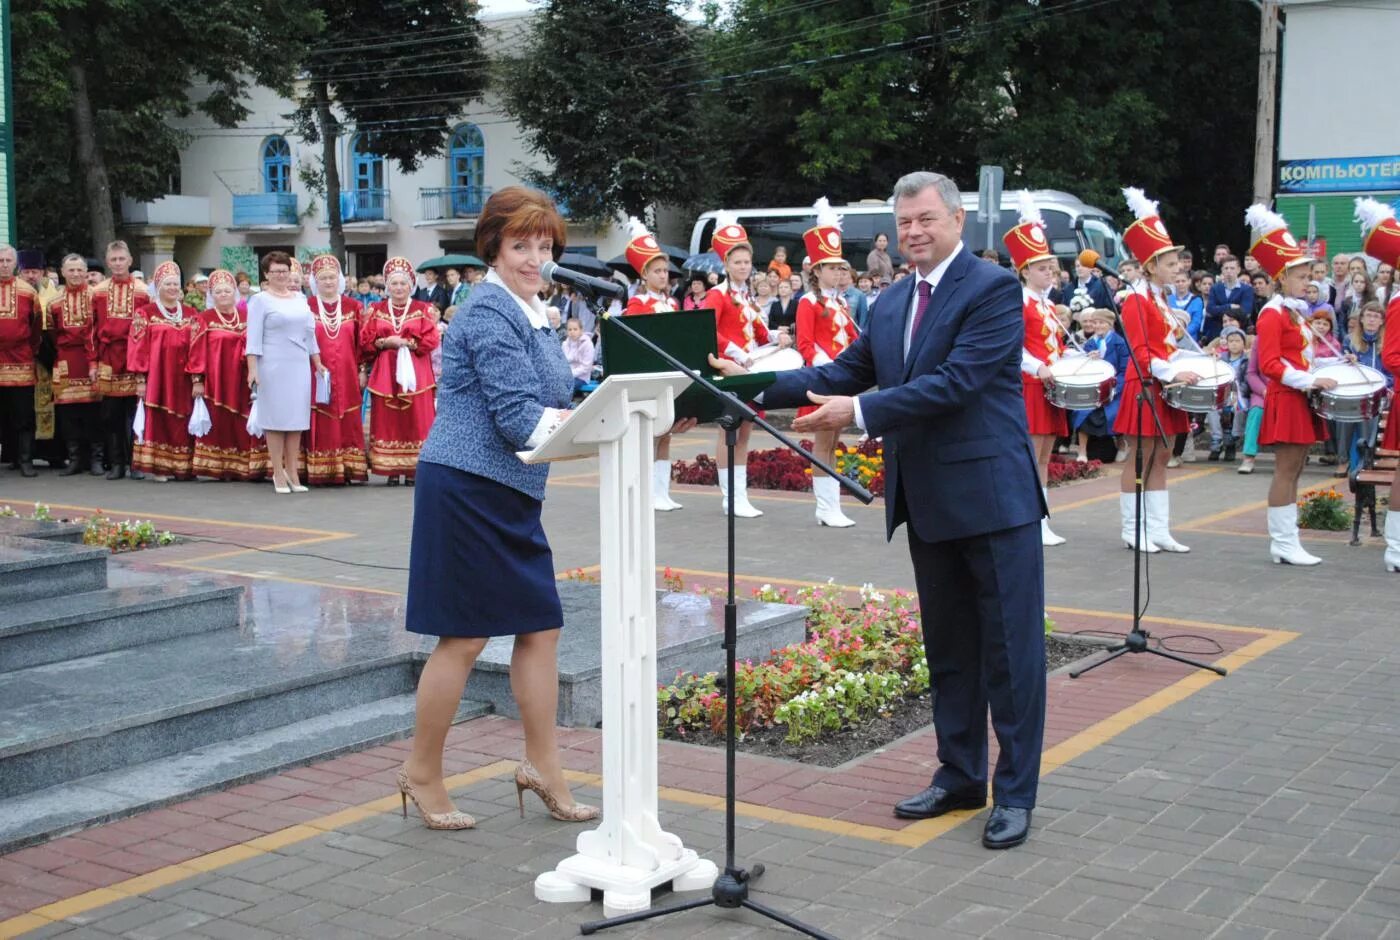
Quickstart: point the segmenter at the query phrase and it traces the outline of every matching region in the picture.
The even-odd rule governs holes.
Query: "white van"
[[[1125,256],[1120,233],[1108,212],[1086,204],[1072,194],[1054,190],[1035,190],[1032,194],[1044,217],[1052,249],[1068,268],[1076,254],[1088,247],[1098,252],[1108,266],[1116,268]],[[811,207],[732,210],[746,229],[754,246],[759,267],[766,265],[777,245],[786,245],[789,263],[796,269],[805,252],[801,235],[815,224],[815,215]],[[857,270],[864,269],[866,256],[873,247],[876,234],[883,233],[889,237],[889,252],[898,264],[900,260],[891,201],[867,200],[836,208],[843,219],[844,254]],[[976,221],[978,194],[974,191],[961,194],[967,217],[962,239],[969,250],[976,254],[987,246],[987,225]],[[1017,190],[1003,193],[1000,221],[992,225],[992,243],[1005,262],[1008,256],[1001,236],[1017,221]],[[694,224],[689,248],[692,254],[709,250],[716,211],[704,212]]]

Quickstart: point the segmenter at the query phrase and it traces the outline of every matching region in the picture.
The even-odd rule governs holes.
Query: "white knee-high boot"
[[[1393,508],[1387,512],[1385,527],[1386,550],[1384,556],[1384,563],[1388,572],[1400,572],[1400,508]]]
[[[1043,546],[1057,546],[1065,543],[1066,539],[1057,535],[1050,529],[1048,516],[1041,519],[1041,533]],[[1048,489],[1042,486],[1042,492],[1045,498],[1046,505],[1048,508]]]
[[[1273,563],[1300,566],[1313,566],[1321,563],[1321,559],[1306,552],[1300,544],[1296,505],[1291,504],[1283,507],[1268,507],[1267,512],[1268,528],[1271,540],[1270,553]]]
[[[837,480],[831,477],[814,475],[812,479],[813,493],[817,502],[816,519],[820,525],[834,527],[850,527],[856,523],[842,513],[839,504],[840,486]]]
[[[1166,490],[1148,491],[1144,493],[1147,533],[1149,539],[1155,547],[1163,551],[1178,553],[1185,553],[1191,551],[1188,547],[1174,540],[1169,531],[1169,496]]]
[[[1158,553],[1159,549],[1148,539],[1145,523],[1139,524],[1137,517],[1136,493],[1120,493],[1121,540],[1124,547],[1130,550],[1135,549],[1135,528],[1138,529],[1139,540],[1138,544],[1139,550],[1145,553]]]
[[[733,495],[735,508],[735,516],[739,518],[755,518],[763,515],[762,511],[753,506],[747,498],[747,481],[746,466],[734,465],[735,491]],[[718,480],[723,496],[721,506],[722,512],[727,514],[729,505],[730,494],[728,488],[727,472],[726,468],[720,467],[718,471]]]
[[[671,478],[671,463],[667,460],[654,460],[652,479],[653,507],[655,511],[667,512],[680,509],[681,505],[670,498],[669,489]]]

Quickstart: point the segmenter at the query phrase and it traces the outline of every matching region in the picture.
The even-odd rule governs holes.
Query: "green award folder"
[[[748,402],[774,382],[774,373],[757,373],[728,377],[715,376],[707,356],[718,353],[714,310],[701,309],[626,317],[627,324],[643,336],[710,380],[718,387]],[[609,317],[602,322],[602,362],[605,375],[664,372],[674,371],[674,367],[613,324]],[[701,421],[713,421],[721,414],[721,403],[702,387],[692,383],[675,402],[676,418],[693,417]]]

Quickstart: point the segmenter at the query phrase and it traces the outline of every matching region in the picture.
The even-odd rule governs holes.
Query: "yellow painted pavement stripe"
[[[146,510],[123,510],[56,503],[44,503],[51,508],[92,514],[100,512],[110,518],[130,514],[133,518],[162,519],[223,527],[256,529],[306,535],[353,537],[356,533],[336,532],[326,530],[303,528],[252,522],[234,522],[201,517],[192,517],[151,512]]]
[[[1268,504],[1267,500],[1260,500],[1241,505],[1202,517],[1190,520],[1176,527],[1182,530],[1198,530],[1218,522],[1245,514],[1258,512],[1267,508]],[[1300,492],[1299,499],[1303,499],[1322,491],[1335,487],[1336,482],[1316,484],[1307,488]]]

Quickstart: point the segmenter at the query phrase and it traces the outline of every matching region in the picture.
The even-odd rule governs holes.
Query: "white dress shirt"
[[[930,299],[953,261],[963,251],[963,244],[960,240],[954,250],[927,274],[919,278],[913,286],[911,300],[905,315],[906,319],[904,330],[903,350],[906,361],[909,354],[913,336],[914,322],[919,300],[918,282],[926,282],[930,283]],[[862,431],[866,431],[859,395],[853,399],[853,405],[856,424]],[[925,315],[929,314],[927,309]]]

